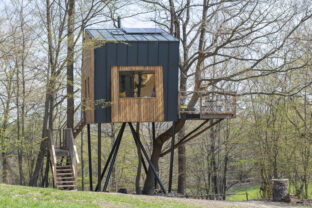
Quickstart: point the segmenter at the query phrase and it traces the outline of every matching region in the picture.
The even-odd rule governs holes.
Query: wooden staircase
[[[76,138],[85,126],[86,124],[86,123],[83,119],[74,127],[73,134],[74,138]]]
[[[50,157],[52,165],[52,169],[54,181],[54,185],[57,189],[64,190],[77,190],[77,173],[79,161],[78,152],[77,152],[75,143],[72,131],[72,129],[65,129],[63,130],[55,130],[49,131],[49,145]],[[56,137],[58,139],[54,140],[55,132],[57,132]]]

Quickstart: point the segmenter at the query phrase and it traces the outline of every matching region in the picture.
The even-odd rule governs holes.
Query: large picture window
[[[123,98],[126,97],[156,97],[155,88],[155,72],[153,71],[120,71],[119,74],[119,97]]]

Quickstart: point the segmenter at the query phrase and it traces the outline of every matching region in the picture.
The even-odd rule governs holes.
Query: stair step
[[[71,168],[71,165],[68,165],[64,166],[56,166],[56,169],[66,169]]]
[[[57,185],[57,188],[68,188],[73,187],[73,188],[77,186],[75,185]]]
[[[75,181],[59,181],[56,183],[62,185],[63,183],[63,185],[67,184],[71,185],[70,184],[74,185]]]
[[[69,177],[65,177],[61,176],[57,178],[60,180],[73,180],[75,178],[73,176]]]
[[[59,174],[64,173],[68,173],[72,174],[73,173],[72,170],[57,170],[56,173]]]
[[[70,168],[61,168],[57,169],[57,171],[72,171],[72,169]]]
[[[71,172],[69,173],[57,173],[56,175],[57,177],[62,176],[66,176],[64,175],[68,176],[72,176],[74,174]]]

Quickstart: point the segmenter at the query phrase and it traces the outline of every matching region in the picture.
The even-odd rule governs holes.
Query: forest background
[[[150,0],[135,1],[131,0],[45,0],[1,0],[0,31],[0,182],[4,183],[37,186],[52,186],[52,179],[46,154],[46,146],[47,128],[74,127],[81,119],[80,105],[81,101],[80,88],[83,31],[87,28],[110,28],[117,27],[117,16],[122,18],[122,27],[159,27],[180,39],[180,59],[179,63],[180,77],[179,90],[217,90],[236,91],[238,96],[237,118],[229,120],[225,120],[188,143],[177,148],[174,164],[173,190],[180,193],[192,195],[215,194],[223,196],[234,187],[256,187],[260,198],[269,198],[271,194],[270,182],[272,178],[288,178],[294,193],[303,198],[308,198],[311,194],[312,131],[312,33],[311,29],[312,5],[311,0],[272,0],[268,1],[256,0],[162,0],[158,1]],[[143,187],[148,188],[145,182],[150,180],[142,169],[130,131],[126,128],[126,133],[120,149],[110,183],[109,191],[125,188],[130,192],[140,193]],[[79,190],[88,190],[89,186],[86,142],[86,133],[82,132],[76,140],[84,166],[79,169]],[[119,128],[120,124],[102,124],[102,161],[106,160]],[[156,148],[152,145],[151,124],[145,123],[140,126],[140,137],[149,154],[155,154]],[[170,129],[172,123],[156,123],[157,139],[162,142],[159,148],[166,149],[170,146],[169,138],[164,138],[162,134]],[[160,176],[166,186],[168,182],[169,155],[159,155],[158,167]],[[92,125],[93,174],[97,176],[97,125]],[[197,125],[197,121],[187,121],[179,127],[178,140]],[[196,104],[196,100],[188,103],[189,107]]]

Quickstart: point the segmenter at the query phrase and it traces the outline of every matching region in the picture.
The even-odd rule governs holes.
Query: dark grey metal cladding
[[[179,52],[179,42],[169,42],[169,55],[168,57],[169,61],[169,65],[167,70],[169,74],[168,76],[169,80],[168,87],[168,93],[169,93],[167,101],[168,109],[166,120],[171,121],[175,121],[177,120],[178,98],[178,72]]]
[[[164,116],[166,121],[168,121],[168,87],[170,78],[168,77],[169,75],[168,71],[169,61],[169,43],[167,42],[161,42],[160,44],[159,42],[158,53],[158,59],[159,63],[162,63],[163,69],[163,75],[164,99]]]
[[[95,102],[103,101],[110,102],[111,98],[111,66],[163,66],[164,105],[165,121],[170,121],[177,120],[178,78],[178,73],[179,41],[130,41],[128,42],[108,42],[99,48],[95,48],[95,81],[94,85],[95,91]],[[106,123],[111,122],[111,107],[97,105],[95,109],[95,123]]]

